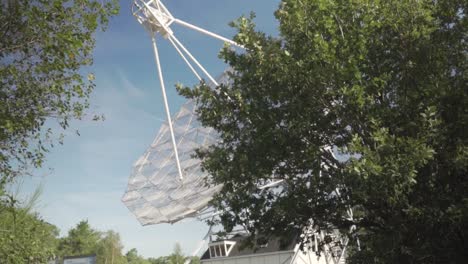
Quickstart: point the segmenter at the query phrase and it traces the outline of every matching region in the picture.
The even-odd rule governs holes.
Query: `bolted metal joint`
[[[172,30],[171,31],[170,25],[174,22],[174,18],[160,0],[135,0],[132,8],[133,14],[136,18],[139,23],[143,25],[146,30],[152,35],[156,33],[160,33],[166,39],[174,34]]]

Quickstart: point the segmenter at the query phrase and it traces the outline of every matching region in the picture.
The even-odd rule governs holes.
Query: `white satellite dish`
[[[165,223],[173,223],[188,217],[199,216],[213,196],[222,186],[207,186],[205,180],[208,174],[201,171],[200,160],[193,157],[195,148],[211,145],[216,142],[217,136],[213,129],[202,127],[198,120],[195,112],[196,106],[193,100],[188,100],[181,108],[172,121],[173,130],[176,141],[183,178],[179,178],[169,125],[167,121],[162,125],[155,139],[144,155],[138,159],[134,166],[123,201],[126,205],[135,215],[142,225]]]
[[[228,82],[226,73],[219,80],[215,80],[179,40],[175,36],[170,26],[175,23],[238,47],[244,48],[233,41],[174,17],[170,13],[160,0],[134,0],[133,13],[139,23],[143,25],[151,36],[155,58],[167,119],[161,128],[154,141],[142,157],[140,157],[134,165],[133,171],[130,177],[127,189],[122,199],[123,203],[133,212],[142,225],[146,225],[162,223],[173,223],[189,217],[210,216],[215,216],[207,207],[214,194],[221,189],[221,185],[214,186],[206,184],[206,180],[209,175],[201,170],[201,161],[193,157],[195,149],[215,144],[218,137],[213,129],[200,126],[196,112],[196,103],[189,99],[172,119],[165,91],[165,85],[156,41],[156,37],[158,33],[170,42],[200,82],[202,78],[196,69],[197,67],[206,76],[213,86]],[[332,252],[329,257],[336,263],[341,263],[349,240],[345,240],[345,247],[337,257]],[[282,184],[283,180],[272,179],[262,186],[258,186],[259,189],[271,188]],[[350,207],[348,213],[349,219],[353,220],[353,213]],[[316,233],[311,224],[309,233]],[[206,240],[211,231],[210,230],[201,243]],[[335,195],[340,195],[337,187]],[[333,249],[325,249],[329,254]],[[315,239],[321,239],[318,235]],[[351,233],[355,226],[350,229]],[[330,152],[331,148],[327,147]]]
[[[166,95],[164,79],[160,62],[156,38],[158,34],[169,41],[188,66],[195,76],[201,81],[203,79],[196,69],[201,71],[208,79],[214,88],[221,83],[227,82],[227,74],[223,74],[218,80],[214,79],[180,41],[176,37],[170,26],[175,23],[233,45],[242,47],[233,41],[179,19],[173,17],[160,0],[134,0],[133,13],[139,23],[143,25],[151,36],[155,58],[167,119],[159,131],[154,141],[143,156],[139,158],[135,164],[129,180],[127,189],[122,199],[123,203],[132,211],[142,225],[165,223],[173,223],[188,217],[206,216],[208,203],[216,192],[220,190],[221,186],[210,186],[206,184],[208,174],[201,171],[200,160],[193,157],[195,149],[208,146],[216,142],[217,136],[214,129],[202,127],[197,118],[195,102],[191,100],[187,101],[172,119]]]

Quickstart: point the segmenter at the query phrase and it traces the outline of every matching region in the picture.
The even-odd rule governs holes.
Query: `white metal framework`
[[[213,144],[216,139],[213,129],[201,127],[195,115],[195,104],[191,100],[185,103],[172,121],[172,132],[167,121],[162,125],[156,138],[143,156],[138,159],[134,166],[123,201],[143,225],[154,224],[166,222],[172,223],[184,218],[201,214],[206,205],[214,194],[221,187],[208,187],[205,182],[206,173],[201,171],[199,160],[192,157],[194,149],[201,146]],[[177,138],[176,147],[179,151],[180,166],[183,170],[183,177],[180,178],[176,163],[171,132]]]
[[[188,217],[211,218],[217,213],[206,208],[214,194],[220,190],[221,186],[212,186],[205,183],[209,175],[201,170],[200,161],[194,157],[194,150],[201,147],[205,147],[216,143],[218,136],[212,128],[205,128],[200,124],[196,111],[196,103],[189,99],[175,115],[171,117],[165,86],[164,78],[157,43],[157,34],[168,40],[198,80],[202,80],[202,76],[206,77],[211,83],[213,89],[221,83],[228,83],[227,74],[223,74],[220,78],[215,79],[177,38],[171,28],[174,23],[238,47],[243,47],[231,40],[181,20],[174,17],[163,4],[160,0],[134,0],[133,13],[139,23],[143,25],[150,35],[167,119],[160,129],[154,141],[144,154],[136,162],[129,180],[127,189],[122,199],[125,204],[135,215],[142,225],[165,223],[173,223]],[[348,240],[339,241],[345,247],[338,251],[332,248],[326,248],[326,263],[330,260],[335,264],[341,263],[344,257]],[[284,184],[283,180],[272,180],[257,188],[262,190],[277,187]],[[319,240],[323,240],[323,233],[311,229],[307,233],[314,235],[316,246]],[[348,214],[351,220],[354,214],[350,208]],[[204,240],[211,234],[211,228]],[[215,256],[224,254],[214,252]],[[229,248],[225,247],[223,251],[227,252]],[[338,188],[335,195],[340,195]]]
[[[203,76],[209,80],[213,88],[223,82],[227,82],[226,73],[217,80],[212,76],[181,42],[175,35],[171,28],[171,24],[177,24],[230,44],[240,47],[236,42],[176,18],[172,15],[160,0],[134,0],[133,13],[139,23],[143,25],[151,37],[158,77],[160,84],[167,120],[162,126],[155,140],[140,159],[135,163],[128,185],[127,190],[122,199],[125,204],[143,225],[162,223],[173,223],[188,217],[200,216],[209,218],[212,213],[205,209],[208,203],[221,186],[210,186],[206,184],[207,174],[201,170],[200,161],[193,157],[195,149],[208,146],[216,142],[217,136],[212,128],[203,128],[197,119],[196,106],[192,100],[188,100],[173,118],[170,113],[161,63],[157,43],[157,34],[169,41],[197,79],[201,81]]]
[[[223,240],[222,241],[214,242],[209,243],[208,247],[210,256],[212,258],[225,257],[230,255],[228,254],[232,251],[233,247],[236,243],[235,241]]]

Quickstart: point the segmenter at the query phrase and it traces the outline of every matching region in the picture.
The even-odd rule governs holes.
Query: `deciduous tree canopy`
[[[54,256],[56,250],[59,231],[57,227],[44,221],[38,214],[32,211],[34,204],[41,193],[39,188],[26,203],[20,204],[12,200],[8,201],[0,199],[0,263],[45,263]]]
[[[52,123],[46,127],[46,121],[55,120],[61,128],[66,129],[73,118],[80,119],[88,105],[88,98],[94,86],[92,73],[84,77],[84,67],[92,65],[92,53],[95,43],[95,32],[106,27],[109,18],[118,12],[118,1],[70,0],[0,0],[0,230],[0,262],[11,263],[45,263],[57,255],[58,231],[56,227],[45,222],[29,207],[25,208],[6,191],[6,185],[18,176],[25,174],[25,168],[41,166],[46,152],[60,136],[53,136],[52,126],[58,126]],[[87,223],[83,222],[70,235],[71,239],[60,245],[63,254],[90,253],[99,234],[95,234],[91,243],[82,236]]]
[[[68,236],[61,238],[58,247],[58,256],[72,256],[89,255],[96,254],[98,245],[101,238],[101,233],[93,228],[92,229],[87,220],[82,220],[73,228],[68,231]]]
[[[137,249],[133,248],[127,252],[125,256],[128,264],[150,264],[152,263],[148,260],[139,255]]]
[[[19,174],[24,173],[24,169],[32,165],[37,167],[42,164],[44,155],[53,143],[52,131],[44,126],[46,120],[56,120],[63,129],[67,128],[72,118],[80,119],[88,105],[88,98],[94,87],[93,75],[83,76],[83,67],[92,65],[92,52],[95,45],[94,34],[97,30],[105,28],[110,16],[118,12],[117,0],[101,1],[83,0],[6,0],[0,2],[0,172],[0,184],[7,182]]]
[[[127,260],[123,253],[123,246],[119,234],[113,231],[108,231],[103,234],[99,242],[96,253],[97,257],[96,262],[98,264],[105,264],[109,263],[122,264],[126,264]]]
[[[223,190],[214,198],[213,205],[222,212],[220,221],[228,232],[238,225],[246,226],[253,234],[281,234],[301,231],[312,218],[319,229],[336,228],[346,235],[354,224],[357,228],[350,236],[354,242],[357,234],[363,247],[357,252],[355,242],[350,245],[349,263],[462,263],[468,258],[468,141],[467,38],[468,34],[467,1],[419,1],[309,0],[283,0],[276,14],[280,27],[280,36],[276,38],[257,31],[251,19],[241,18],[234,24],[239,30],[235,40],[246,47],[246,52],[238,52],[226,47],[220,55],[233,68],[232,83],[212,90],[206,85],[182,89],[181,93],[198,101],[200,118],[203,125],[215,128],[221,136],[220,144],[198,152],[204,167],[212,176],[212,184],[223,184]],[[256,188],[271,179],[284,180],[282,187],[262,190]],[[349,208],[353,208],[354,218],[350,219],[347,214]]]

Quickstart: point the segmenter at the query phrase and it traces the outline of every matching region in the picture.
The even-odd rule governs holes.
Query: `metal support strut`
[[[173,148],[180,180],[182,181],[183,180],[183,176],[178,153],[177,146],[173,129],[172,121],[170,111],[166,94],[164,81],[163,77],[162,70],[160,63],[159,55],[156,42],[156,38],[155,33],[152,37],[152,40],[155,58],[156,63],[160,82],[163,99],[168,122],[172,141]]]

